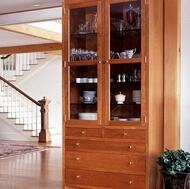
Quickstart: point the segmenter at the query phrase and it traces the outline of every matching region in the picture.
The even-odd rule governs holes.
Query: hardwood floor
[[[44,151],[30,153],[12,157],[4,159],[0,159],[0,188],[3,189],[58,189],[62,189],[62,148],[51,148]]]

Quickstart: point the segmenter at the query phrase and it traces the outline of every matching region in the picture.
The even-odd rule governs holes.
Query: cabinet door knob
[[[76,177],[77,179],[80,178],[80,175],[77,175]]]
[[[96,62],[99,64],[102,62],[100,61]]]
[[[133,147],[130,145],[127,147],[130,149]]]
[[[128,181],[128,184],[132,184],[132,181]]]
[[[105,60],[104,63],[108,63],[108,60]]]
[[[85,131],[82,131],[81,134],[85,134]]]
[[[127,134],[128,133],[123,133],[123,136],[126,136]]]
[[[76,159],[77,161],[81,159],[79,158],[78,156]]]
[[[78,146],[81,144],[79,143],[74,144],[77,146]]]
[[[133,162],[128,162],[129,165],[133,164],[131,163]]]

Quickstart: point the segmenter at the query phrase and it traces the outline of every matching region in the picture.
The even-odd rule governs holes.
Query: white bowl
[[[83,96],[83,103],[95,103],[96,101],[95,96]]]
[[[118,121],[127,121],[127,118],[118,118]]]
[[[141,98],[133,98],[133,99],[134,102],[139,101],[137,102],[141,101]]]
[[[129,121],[140,121],[140,118],[128,118]]]
[[[133,90],[133,94],[136,94],[137,92],[137,94],[141,93],[141,90]]]
[[[139,93],[133,93],[133,97],[140,97],[142,95]]]
[[[97,113],[79,113],[79,119],[82,120],[97,120]]]
[[[94,97],[96,93],[96,91],[83,91],[83,96],[93,96]]]

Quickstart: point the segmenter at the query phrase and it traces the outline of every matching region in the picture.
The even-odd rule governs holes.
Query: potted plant
[[[160,172],[161,172],[164,181],[165,187],[165,189],[190,189],[190,153],[185,151],[181,149],[176,150],[172,150],[166,149],[162,155],[158,157],[157,158],[157,162],[158,164],[161,168]]]

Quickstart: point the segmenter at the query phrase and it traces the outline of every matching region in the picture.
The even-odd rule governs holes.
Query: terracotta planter
[[[190,189],[190,173],[178,173],[174,175],[167,175],[165,171],[160,171],[160,172],[162,175],[164,185],[164,189]]]

